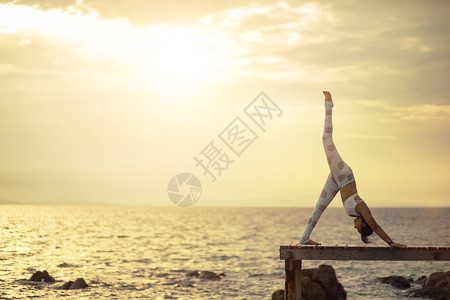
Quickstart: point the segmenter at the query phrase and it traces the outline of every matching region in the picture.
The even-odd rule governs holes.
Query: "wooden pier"
[[[409,246],[405,248],[392,248],[388,246],[362,245],[320,245],[316,246],[312,245],[296,245],[292,243],[280,246],[280,259],[285,261],[285,300],[301,300],[301,260],[375,260],[398,261],[450,261],[450,247],[443,247]]]

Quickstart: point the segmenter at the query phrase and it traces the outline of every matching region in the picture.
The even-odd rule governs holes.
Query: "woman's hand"
[[[325,101],[332,101],[332,97],[330,92],[328,91],[323,91],[323,93],[325,96]]]
[[[405,248],[408,246],[406,245],[394,242],[393,242],[388,246],[393,247],[401,248]]]

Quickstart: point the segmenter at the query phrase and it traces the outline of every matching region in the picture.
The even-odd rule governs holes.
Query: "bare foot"
[[[312,240],[309,240],[309,241],[304,244],[307,245],[321,245],[321,243],[316,242]]]
[[[330,92],[328,91],[323,91],[323,93],[325,96],[325,101],[332,101],[332,97]]]

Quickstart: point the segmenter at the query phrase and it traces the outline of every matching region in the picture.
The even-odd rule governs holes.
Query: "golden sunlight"
[[[0,34],[27,33],[27,44],[33,43],[33,38],[37,38],[54,43],[76,53],[80,59],[100,60],[106,63],[105,68],[109,65],[120,65],[124,71],[146,87],[158,90],[166,94],[185,92],[192,92],[203,88],[210,84],[219,83],[233,75],[238,69],[238,65],[233,57],[237,52],[232,41],[224,32],[208,30],[207,25],[151,24],[144,26],[135,26],[125,19],[102,20],[94,13],[85,15],[65,12],[61,10],[42,11],[35,8],[7,5],[1,5],[0,10]]]
[[[142,41],[140,54],[134,57],[134,62],[141,74],[143,74],[145,80],[156,88],[173,92],[180,92],[191,91],[205,85],[220,81],[227,73],[225,69],[232,65],[232,60],[231,53],[226,51],[226,48],[222,47],[224,41],[213,35],[208,35],[208,33],[199,29],[194,29],[187,26],[177,25],[170,26],[154,25],[148,27],[146,33],[143,37]]]

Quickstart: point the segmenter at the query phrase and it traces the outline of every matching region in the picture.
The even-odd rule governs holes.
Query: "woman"
[[[355,179],[352,170],[341,158],[333,142],[332,135],[333,128],[332,125],[332,110],[333,104],[330,92],[324,90],[325,100],[325,123],[323,137],[323,144],[331,172],[328,177],[317,204],[309,220],[300,242],[301,244],[318,245],[320,244],[309,239],[311,233],[323,212],[336,195],[338,191],[340,192],[344,207],[349,216],[354,217],[354,226],[361,235],[361,238],[364,243],[368,243],[367,237],[374,232],[391,247],[406,247],[406,245],[394,242],[392,240],[377,223],[373,217],[370,210],[364,201],[358,195]]]

